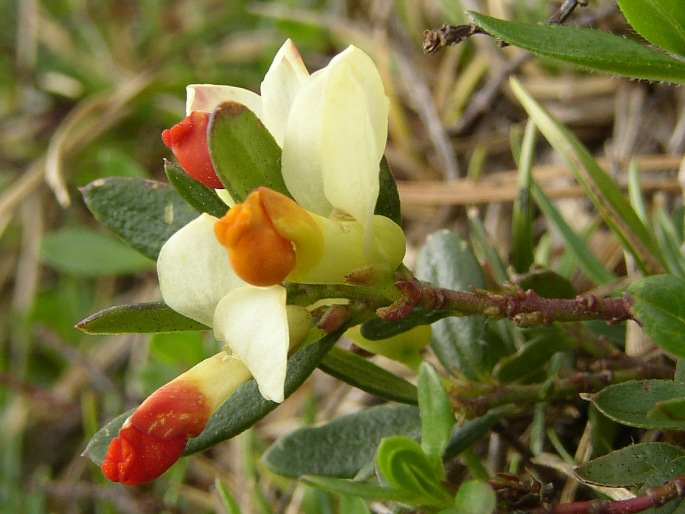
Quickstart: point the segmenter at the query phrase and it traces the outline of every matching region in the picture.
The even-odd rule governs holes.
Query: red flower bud
[[[176,379],[157,390],[128,418],[120,430],[118,436],[111,441],[104,461],[100,467],[108,479],[128,485],[133,485],[150,481],[158,477],[180,458],[185,448],[188,438],[196,436],[200,433],[208,421],[212,408],[206,394],[191,380]]]
[[[171,149],[181,166],[190,176],[209,187],[217,189],[224,187],[218,177],[215,170],[209,154],[207,140],[207,129],[210,113],[202,111],[193,111],[189,116],[171,128],[163,131],[162,138],[165,145]]]

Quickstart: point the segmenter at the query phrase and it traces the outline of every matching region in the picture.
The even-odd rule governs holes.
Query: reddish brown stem
[[[418,306],[428,310],[441,310],[448,311],[453,315],[467,315],[482,314],[495,319],[510,318],[518,325],[524,327],[544,325],[557,321],[566,322],[593,320],[603,320],[612,324],[631,319],[635,319],[630,311],[632,300],[629,296],[614,298],[602,298],[591,295],[584,295],[571,299],[542,298],[531,290],[525,291],[513,285],[508,285],[508,294],[500,295],[481,290],[465,291],[455,291],[412,280],[400,279],[395,285],[402,293],[402,297],[390,306],[377,311],[378,316],[389,321],[402,319],[411,313],[413,309]]]

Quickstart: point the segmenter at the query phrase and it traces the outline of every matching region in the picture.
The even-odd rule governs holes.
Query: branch
[[[659,507],[674,499],[685,497],[685,475],[681,475],[661,485],[647,489],[643,494],[630,499],[614,501],[608,500],[600,500],[582,501],[539,507],[526,511],[531,514],[631,514],[641,512],[652,507]]]
[[[531,290],[525,291],[512,283],[504,286],[508,294],[500,295],[481,290],[457,291],[437,287],[412,279],[401,278],[394,285],[402,292],[402,296],[390,306],[378,309],[377,315],[388,321],[400,320],[409,315],[416,306],[428,310],[442,310],[458,316],[482,314],[494,319],[509,318],[521,327],[529,327],[550,324],[556,321],[567,322],[594,320],[603,320],[611,324],[635,319],[630,311],[632,300],[629,296],[614,298],[602,298],[591,295],[582,295],[572,299],[543,298]]]

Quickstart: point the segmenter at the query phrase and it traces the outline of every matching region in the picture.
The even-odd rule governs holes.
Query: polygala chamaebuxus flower
[[[287,306],[283,281],[312,284],[344,284],[355,271],[388,282],[404,257],[405,241],[402,229],[389,218],[373,214],[379,193],[379,168],[387,137],[388,102],[377,68],[364,52],[351,46],[333,58],[326,67],[310,75],[290,39],[279,50],[261,85],[261,95],[232,86],[188,85],[187,118],[163,133],[163,141],[171,148],[184,171],[211,188],[221,188],[207,144],[208,121],[213,110],[229,102],[243,105],[258,117],[282,150],[281,173],[290,196],[260,186],[219,219],[205,213],[179,230],[162,246],[157,265],[161,294],[168,307],[213,329],[217,339],[225,342],[228,353],[204,362],[150,396],[131,416],[111,444],[102,468],[108,478],[131,484],[151,480],[166,470],[181,454],[188,438],[199,434],[210,415],[238,386],[252,375],[265,399],[283,402],[288,351],[309,331],[310,317],[304,307]]]

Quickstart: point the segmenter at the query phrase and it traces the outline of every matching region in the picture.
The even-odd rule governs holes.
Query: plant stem
[[[411,313],[414,308],[419,306],[427,310],[436,310],[449,311],[452,316],[482,314],[494,319],[509,318],[522,327],[528,327],[549,324],[556,321],[567,322],[591,320],[603,320],[609,323],[616,323],[634,318],[630,311],[632,300],[629,296],[614,298],[602,298],[591,295],[584,295],[571,299],[544,298],[539,296],[532,290],[525,291],[514,285],[505,285],[506,294],[500,295],[481,290],[465,291],[455,291],[437,287],[414,280],[401,279],[394,284],[403,294],[401,298],[388,307],[379,309],[376,313],[382,318],[389,321],[402,319]]]

